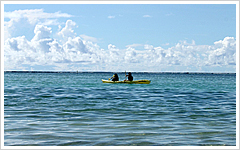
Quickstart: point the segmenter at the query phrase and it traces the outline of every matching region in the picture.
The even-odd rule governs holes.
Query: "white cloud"
[[[144,18],[151,18],[153,16],[147,15],[143,15]]]
[[[135,49],[129,47],[129,49],[128,47],[125,53],[124,59],[126,63],[139,63],[140,60],[137,59],[137,53]]]
[[[66,18],[73,17],[75,16],[65,13],[57,12],[51,13],[47,13],[42,9],[26,9],[24,10],[17,10],[10,12],[4,12],[4,17],[5,19],[9,19],[9,21],[4,21],[4,38],[5,40],[15,35],[16,31],[16,29],[25,27],[31,25],[31,26],[35,26],[36,24],[43,25],[57,25],[62,24],[58,22],[57,18],[62,18],[62,17]]]
[[[32,40],[33,41],[37,41],[41,39],[50,38],[50,35],[52,32],[50,27],[48,27],[41,25],[36,25],[35,30],[34,31],[35,35]]]
[[[222,40],[214,42],[213,45],[196,45],[194,40],[190,43],[182,41],[171,47],[166,49],[146,44],[147,45],[137,44],[127,45],[125,49],[120,49],[113,44],[109,44],[107,49],[100,48],[98,44],[92,42],[98,39],[85,35],[77,36],[73,29],[77,27],[76,23],[72,20],[68,20],[63,28],[61,27],[58,33],[60,37],[65,38],[65,40],[51,38],[53,33],[51,28],[44,25],[36,25],[34,31],[34,35],[31,40],[27,40],[25,36],[20,36],[7,39],[4,44],[4,64],[5,70],[18,69],[18,70],[27,69],[32,69],[36,70],[35,66],[53,66],[52,69],[69,70],[78,70],[121,71],[125,70],[138,71],[178,71],[183,68],[187,71],[198,71],[207,68],[218,67],[235,68],[236,62],[236,40],[232,37],[226,37]],[[138,46],[144,46],[144,49],[138,50]],[[28,64],[29,68],[26,67]]]
[[[56,25],[57,26],[61,24],[60,21],[59,23],[57,19],[47,19],[49,20],[44,20],[46,21],[40,24],[43,25],[48,26],[52,25]]]
[[[218,66],[229,65],[236,65],[236,42],[234,38],[232,37],[225,37],[224,40],[222,40],[214,42],[215,45],[209,48],[212,49],[206,53],[208,53],[208,58],[206,62],[206,65],[214,65]]]
[[[73,17],[73,15],[70,15],[66,13],[57,12],[53,13],[47,13],[43,11],[45,10],[41,9],[28,9],[24,10],[16,10],[12,12],[4,12],[4,18],[15,19],[13,20],[18,20],[22,18],[27,18],[29,23],[31,24],[35,24],[41,20],[39,19],[46,19],[55,18],[68,17],[66,18],[70,17]]]
[[[70,37],[73,38],[76,36],[76,32],[75,34],[73,29],[77,27],[76,23],[75,22],[71,20],[67,20],[67,21],[64,28],[62,28],[62,30],[57,33],[59,36],[66,40]]]
[[[114,16],[108,16],[109,19],[114,19],[116,17]]]
[[[170,43],[166,43],[161,45],[166,46],[170,45]]]
[[[133,47],[131,48],[139,47],[143,46],[143,44],[133,44],[125,46],[128,47]]]
[[[98,41],[98,39],[94,37],[89,36],[82,34],[80,36],[83,40],[87,41],[91,41],[95,43],[99,42]]]
[[[171,12],[167,14],[166,15],[166,16],[170,16],[175,15]]]
[[[88,49],[86,49],[86,47],[84,43],[83,42],[80,37],[70,38],[72,37],[68,38],[68,40],[64,45],[63,43],[63,47],[66,53],[73,53],[77,54],[84,53],[88,53]]]

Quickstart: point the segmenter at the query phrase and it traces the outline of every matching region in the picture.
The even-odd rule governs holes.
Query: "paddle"
[[[125,82],[126,80],[126,69],[125,71]]]

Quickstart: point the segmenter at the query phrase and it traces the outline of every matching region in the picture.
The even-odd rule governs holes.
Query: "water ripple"
[[[143,73],[139,78],[151,78],[153,82],[149,85],[133,85],[103,84],[97,80],[92,81],[91,78],[82,83],[88,74],[77,74],[66,76],[55,74],[46,75],[46,74],[33,75],[25,74],[32,80],[21,80],[25,76],[13,74],[8,74],[5,78],[4,101],[4,144],[10,146],[74,146],[118,146],[122,145],[127,146],[204,146],[217,145],[219,146],[236,145],[236,109],[235,76],[226,79],[216,89],[208,84],[207,80],[218,83],[216,76],[191,76],[191,79],[184,76],[177,78],[173,75],[167,77],[163,75],[146,77]],[[173,85],[174,82],[178,83],[180,79],[182,84]],[[194,78],[197,83],[190,84]],[[218,78],[225,78],[225,76],[218,76]],[[103,79],[107,74],[102,74]]]

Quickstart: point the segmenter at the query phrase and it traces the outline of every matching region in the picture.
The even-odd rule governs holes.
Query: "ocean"
[[[7,146],[236,146],[236,74],[187,73],[133,73],[134,80],[143,79],[151,80],[151,84],[116,84],[102,83],[101,79],[109,79],[114,73],[106,72],[94,72],[72,73],[68,72],[58,73],[45,73],[37,72],[33,73],[23,72],[4,72],[4,145]],[[120,80],[125,80],[124,73],[118,73]]]

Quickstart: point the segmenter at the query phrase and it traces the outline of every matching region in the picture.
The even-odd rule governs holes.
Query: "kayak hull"
[[[148,84],[152,81],[148,80],[142,80],[128,81],[118,81],[104,80],[102,78],[102,82],[105,83],[119,83],[132,84]]]

